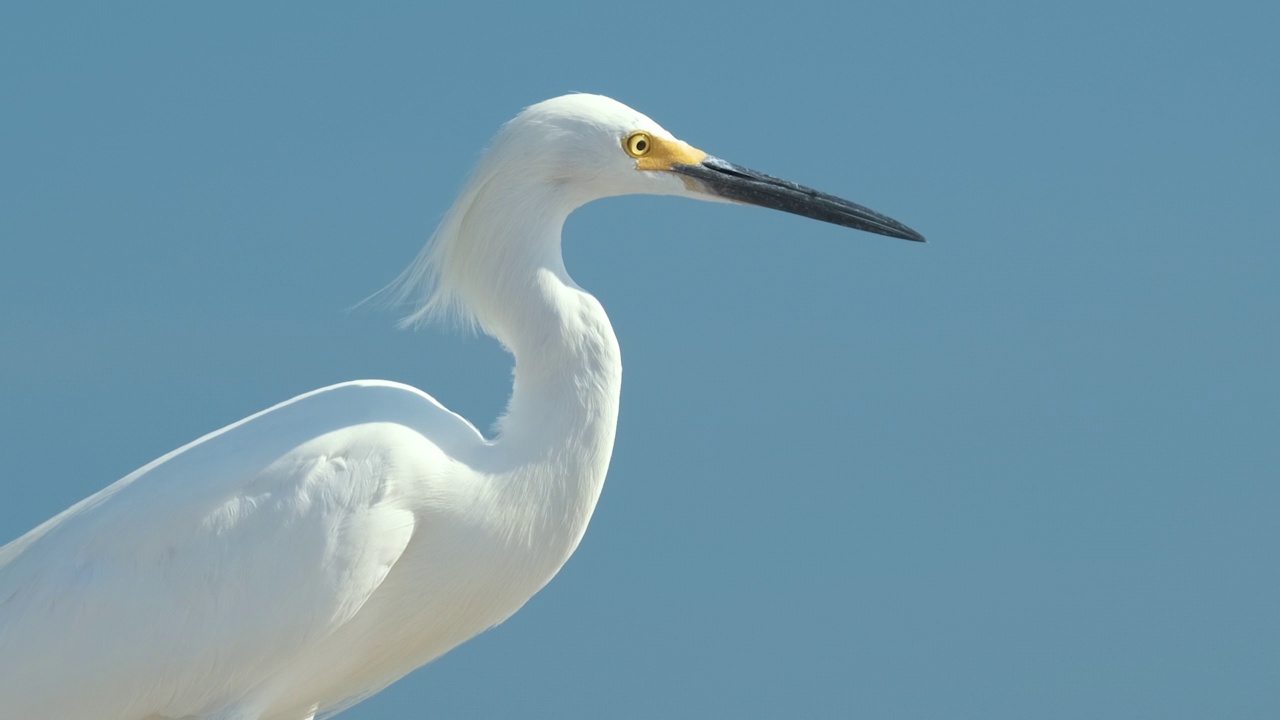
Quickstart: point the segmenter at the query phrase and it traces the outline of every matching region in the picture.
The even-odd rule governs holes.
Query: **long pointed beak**
[[[697,180],[706,192],[730,200],[783,211],[839,225],[882,235],[919,242],[926,241],[923,236],[900,222],[850,201],[762,173],[707,155],[702,161],[695,164],[672,164],[669,170]]]

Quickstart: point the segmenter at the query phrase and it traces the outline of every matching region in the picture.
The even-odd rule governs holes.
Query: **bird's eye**
[[[627,153],[633,157],[638,158],[648,153],[652,146],[652,139],[648,133],[641,131],[631,133],[623,140],[623,146]]]

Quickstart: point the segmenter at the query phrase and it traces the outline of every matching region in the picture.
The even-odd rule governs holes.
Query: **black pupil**
[[[636,151],[642,152],[646,149],[647,145],[646,140],[640,139],[635,143]]]

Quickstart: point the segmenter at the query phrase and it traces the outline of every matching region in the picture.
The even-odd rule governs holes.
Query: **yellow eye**
[[[633,157],[638,158],[643,156],[651,150],[652,146],[652,139],[648,133],[641,131],[630,133],[623,141],[623,146],[627,153]]]

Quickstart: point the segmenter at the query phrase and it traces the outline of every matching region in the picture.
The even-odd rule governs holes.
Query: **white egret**
[[[0,718],[300,720],[346,708],[513,614],[557,573],[581,540],[601,491],[614,442],[621,378],[620,350],[602,305],[570,279],[561,257],[561,226],[572,210],[597,198],[633,193],[666,194],[760,205],[898,238],[924,240],[916,231],[859,205],[725,162],[678,140],[647,117],[611,99],[581,93],[530,106],[504,127],[428,245],[392,288],[415,303],[411,322],[451,313],[495,337],[515,356],[514,389],[493,439],[416,388],[387,381],[352,381],[301,395],[194,441],[148,464],[0,548]]]

